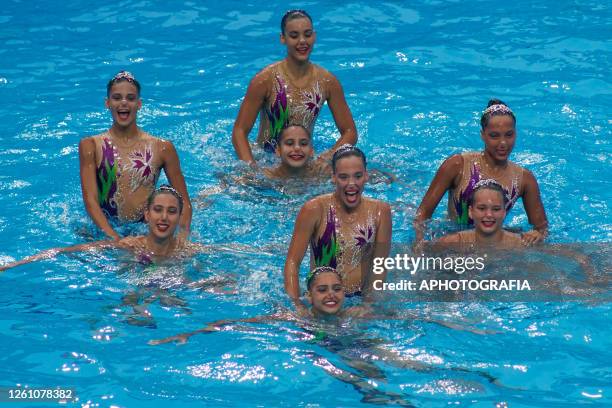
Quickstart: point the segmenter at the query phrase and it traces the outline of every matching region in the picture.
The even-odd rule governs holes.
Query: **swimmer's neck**
[[[284,60],[285,66],[285,70],[287,70],[292,77],[297,78],[304,76],[308,74],[311,67],[311,63],[309,60],[303,61],[298,61],[291,58],[287,56]]]
[[[500,229],[492,234],[484,234],[478,231],[474,231],[475,233],[475,242],[480,245],[487,246],[493,246],[502,242],[504,237],[504,231],[501,227]]]
[[[302,178],[306,177],[309,171],[310,166],[308,165],[301,167],[297,168],[285,165],[284,163],[280,163],[273,171],[274,176],[278,178]]]
[[[137,137],[140,133],[140,129],[139,129],[134,121],[130,125],[126,126],[121,126],[114,122],[108,132],[112,136],[118,139],[126,141],[129,139]]]
[[[506,168],[508,164],[509,160],[508,159],[500,161],[495,159],[490,153],[485,150],[482,154],[483,160],[484,160],[486,165],[492,170],[502,170]]]
[[[176,241],[174,237],[170,237],[162,239],[156,238],[150,234],[146,236],[146,244],[147,250],[151,252],[154,256],[165,257],[171,255],[174,250],[176,246]]]
[[[312,307],[311,310],[313,317],[320,321],[328,322],[332,322],[336,320],[340,317],[342,316],[342,309],[340,309],[337,313],[333,314],[325,313],[315,309],[316,308]]]

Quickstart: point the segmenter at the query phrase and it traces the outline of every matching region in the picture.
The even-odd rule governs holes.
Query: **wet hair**
[[[332,157],[332,163],[331,161],[333,173],[337,172],[336,171],[336,167],[338,160],[347,157],[353,156],[361,158],[363,162],[364,168],[366,168],[367,164],[365,155],[363,151],[353,145],[349,144],[344,144],[337,149],[334,153]]]
[[[507,206],[508,199],[502,186],[500,183],[493,179],[485,179],[480,181],[476,184],[472,193],[469,199],[468,204],[470,207],[474,205],[475,197],[477,192],[487,189],[488,190],[492,190],[497,192],[501,195],[504,208]]]
[[[500,116],[507,115],[511,116],[515,126],[516,124],[516,118],[514,114],[510,109],[507,104],[502,101],[498,99],[491,99],[488,103],[487,107],[484,111],[481,117],[481,128],[484,129],[488,126],[489,121],[492,116]]]
[[[138,95],[140,95],[141,88],[140,84],[130,72],[124,70],[119,72],[108,82],[107,87],[107,96],[110,96],[111,90],[113,85],[117,83],[124,82],[130,82],[136,87]]]
[[[306,18],[312,23],[312,19],[308,13],[304,10],[298,9],[293,9],[287,11],[283,16],[281,20],[280,26],[281,30],[281,34],[284,34],[287,22],[296,19],[302,18]]]
[[[152,192],[147,201],[147,209],[149,209],[153,202],[156,196],[163,194],[168,194],[173,195],[177,199],[179,206],[179,214],[181,214],[183,209],[183,199],[180,193],[176,189],[169,185],[164,184]]]
[[[306,282],[307,289],[310,290],[314,282],[315,278],[319,275],[323,273],[328,273],[326,272],[334,273],[339,279],[341,283],[342,281],[342,277],[338,271],[334,268],[327,266],[319,266],[314,269],[307,275]]]
[[[288,128],[294,127],[298,127],[303,129],[310,139],[311,139],[311,135],[310,131],[306,127],[301,124],[294,123],[290,123],[283,127],[278,136],[278,142],[279,146],[282,140],[283,136]]]

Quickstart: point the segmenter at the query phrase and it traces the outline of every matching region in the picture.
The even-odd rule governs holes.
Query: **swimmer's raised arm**
[[[114,230],[111,226],[101,208],[98,199],[98,190],[96,180],[95,145],[94,139],[90,137],[81,140],[79,144],[80,175],[83,200],[87,212],[97,226],[109,237],[115,240],[119,240],[120,236]]]
[[[112,248],[125,246],[119,241],[112,241],[98,241],[66,247],[54,248],[42,251],[36,254],[15,262],[0,266],[0,272],[12,268],[22,265],[42,260],[55,258],[57,254],[69,252],[80,252],[100,248]]]
[[[415,239],[417,243],[422,241],[424,237],[424,230],[423,223],[432,217],[433,213],[444,195],[453,185],[456,177],[461,173],[463,166],[463,160],[462,156],[458,154],[450,157],[444,161],[438,170],[419,206],[413,223],[416,235]]]
[[[264,72],[260,72],[251,80],[244,99],[242,103],[232,131],[232,142],[238,158],[250,164],[255,164],[248,138],[248,136],[257,118],[259,111],[265,100],[267,92],[266,77]]]
[[[183,199],[183,208],[180,219],[181,232],[188,236],[190,230],[192,215],[192,208],[184,177],[180,165],[180,161],[174,145],[169,141],[162,141],[163,144],[161,150],[164,171],[172,187],[176,189]]]
[[[533,226],[533,230],[527,232],[522,235],[523,242],[528,245],[543,241],[546,237],[548,233],[548,223],[543,204],[541,198],[538,184],[532,173],[528,169],[523,169],[523,179],[524,189],[522,198],[524,207],[527,214],[529,223]]]
[[[315,198],[304,204],[297,217],[291,242],[290,244],[284,269],[284,282],[285,290],[297,307],[305,306],[300,302],[299,275],[299,269],[304,256],[309,244],[310,238],[316,230],[319,217],[321,211],[319,203]]]

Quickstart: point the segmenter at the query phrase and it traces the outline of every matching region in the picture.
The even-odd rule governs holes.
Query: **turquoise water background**
[[[311,11],[318,37],[312,59],[339,77],[371,165],[394,172],[401,182],[369,188],[368,194],[393,204],[394,242],[410,242],[413,215],[439,164],[451,153],[481,149],[478,119],[489,98],[498,96],[517,113],[518,140],[511,159],[532,170],[539,183],[549,220],[551,242],[610,242],[612,231],[610,212],[612,145],[610,122],[611,14],[609,4],[590,1],[518,2],[513,5],[489,2],[308,2],[303,4],[224,2],[49,2],[4,1],[0,14],[0,111],[2,119],[0,157],[0,262],[11,261],[47,248],[100,238],[85,214],[80,195],[77,146],[80,138],[106,130],[112,124],[104,105],[106,81],[122,68],[134,73],[143,86],[139,124],[150,133],[167,138],[176,145],[191,196],[219,184],[219,175],[239,172],[231,144],[231,128],[249,80],[260,68],[285,56],[277,25],[284,11],[294,5]],[[234,186],[195,207],[192,239],[205,243],[241,243],[256,248],[252,253],[202,255],[175,267],[151,272],[111,254],[81,255],[26,266],[1,274],[0,386],[74,386],[81,406],[228,406],[350,406],[363,403],[364,394],[327,374],[311,355],[321,355],[346,369],[345,361],[327,349],[303,341],[299,328],[281,323],[199,336],[185,345],[148,346],[148,340],[195,329],[212,320],[269,313],[286,302],[282,290],[282,264],[298,208],[313,192],[291,192]],[[485,337],[417,321],[380,321],[349,329],[365,336],[385,338],[394,350],[443,367],[467,367],[492,373],[506,385],[500,388],[473,375],[454,372],[419,372],[383,365],[387,381],[372,380],[382,389],[402,394],[416,406],[493,406],[504,401],[511,407],[609,406],[611,402],[610,303],[553,303],[409,305],[404,298],[397,309],[419,309],[451,321],[474,323],[501,333]],[[187,303],[184,308],[155,302],[149,308],[156,322],[146,327],[127,324],[134,316],[122,299],[127,293],[144,286],[149,297],[161,286]],[[184,281],[230,276],[239,295],[223,295],[192,289]],[[323,151],[338,138],[327,107],[315,127],[315,148]],[[510,226],[529,227],[519,203],[506,219]],[[609,250],[594,261],[600,272],[609,273]],[[446,228],[442,222],[433,223],[434,235]],[[434,218],[443,219],[446,205],[440,205]]]

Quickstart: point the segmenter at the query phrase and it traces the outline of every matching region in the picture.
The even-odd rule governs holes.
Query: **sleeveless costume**
[[[269,99],[261,109],[258,141],[263,144],[265,151],[274,152],[281,130],[291,124],[298,124],[304,126],[312,134],[315,122],[328,95],[325,83],[322,79],[322,69],[314,65],[312,67],[312,79],[306,87],[300,88],[293,85],[286,74],[281,69],[281,61],[266,68],[268,75],[272,76],[272,89],[268,90]]]
[[[341,276],[345,277],[345,266],[351,267],[349,270],[358,266],[366,255],[372,250],[376,237],[376,227],[374,213],[376,207],[368,211],[365,223],[361,224],[357,223],[348,231],[342,228],[341,222],[336,215],[336,208],[332,197],[328,204],[325,229],[320,237],[316,238],[311,238],[310,244],[315,267],[324,266],[328,266],[337,269]],[[350,297],[351,293],[346,295]]]
[[[106,132],[100,136],[101,142],[102,159],[96,170],[96,179],[98,191],[98,198],[100,206],[107,217],[118,217],[123,193],[119,190],[118,182],[121,177],[129,177],[129,190],[127,194],[131,193],[142,187],[147,188],[152,192],[155,187],[161,168],[158,162],[154,157],[154,144],[158,140],[145,133],[143,140],[136,143],[133,149],[124,157],[120,155],[118,149],[113,143],[110,134]]]
[[[459,225],[465,227],[473,225],[473,221],[468,215],[468,206],[469,200],[473,193],[475,185],[481,180],[492,178],[487,171],[488,168],[482,152],[467,152],[461,154],[463,161],[463,166],[460,183],[457,188],[450,191],[449,196],[448,210],[450,218],[454,218]],[[506,211],[509,212],[516,202],[522,190],[522,177],[523,169],[519,166],[509,161],[506,174],[501,178],[495,178],[502,186],[507,200]]]

